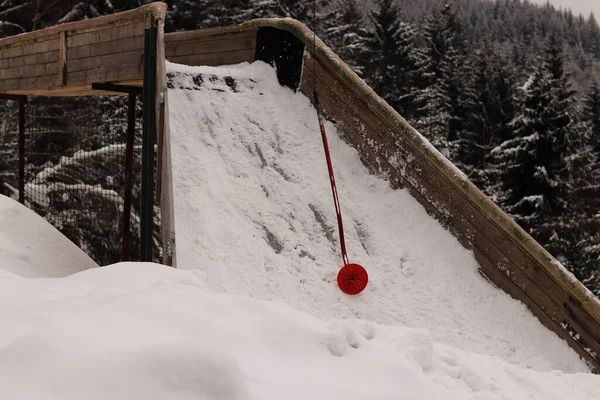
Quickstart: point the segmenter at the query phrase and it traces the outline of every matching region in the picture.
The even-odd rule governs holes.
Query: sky
[[[556,7],[569,8],[576,14],[581,13],[587,18],[589,15],[589,13],[593,11],[597,21],[600,16],[600,0],[550,0],[550,3],[556,6]],[[547,0],[529,0],[534,3],[545,4]]]

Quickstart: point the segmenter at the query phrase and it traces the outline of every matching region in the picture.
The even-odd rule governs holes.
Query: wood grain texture
[[[250,49],[233,51],[214,53],[167,57],[168,62],[194,66],[205,65],[209,66],[228,65],[244,62],[250,62],[254,61],[255,49]]]
[[[86,58],[81,58],[73,60],[69,60],[68,69],[69,74],[81,71],[85,71],[108,67],[112,67],[118,69],[121,65],[138,64],[143,64],[143,48],[134,50]]]
[[[164,20],[166,11],[166,4],[157,2],[131,11],[74,23],[66,24],[0,40],[0,92],[16,94],[28,93],[56,95],[58,86],[72,86],[72,90],[66,89],[63,93],[82,93],[82,86],[100,82],[140,81],[143,75],[142,60],[144,30]],[[88,94],[97,94],[91,90]]]
[[[176,32],[165,34],[165,49],[167,53],[170,47],[175,43],[191,42],[198,43],[205,41],[226,40],[235,39],[248,36],[256,37],[257,33],[257,29],[245,29],[241,30],[237,27],[231,27],[229,28],[215,28],[200,30],[180,32]]]
[[[117,66],[113,66],[75,72],[67,72],[67,81],[69,85],[76,85],[89,84],[99,82],[116,82],[126,80],[139,80],[143,78],[143,63],[138,63],[136,64],[125,64]]]
[[[58,37],[61,32],[89,31],[103,28],[109,26],[115,26],[132,21],[144,21],[148,27],[154,24],[156,20],[164,20],[166,16],[167,4],[163,2],[154,2],[135,9],[119,13],[112,14],[96,18],[57,25],[53,27],[0,39],[0,48],[13,45],[20,46],[39,40],[47,40],[50,36]]]
[[[35,42],[4,47],[0,47],[0,59],[7,59],[17,57],[32,55],[45,52],[60,50],[60,35],[50,36],[52,37],[43,38]]]
[[[44,64],[49,63],[58,62],[59,58],[59,51],[49,51],[51,52],[46,52],[29,55],[10,58],[4,59],[0,59],[0,68],[5,69],[23,67],[27,65],[31,65]]]
[[[95,44],[121,40],[133,37],[144,36],[144,31],[147,27],[146,22],[138,22],[128,25],[112,26],[90,32],[78,33],[74,33],[70,34],[67,40],[67,46],[69,49],[83,46],[87,46]],[[115,47],[115,51],[119,51],[118,47]]]
[[[187,42],[171,42],[165,49],[167,58],[172,57],[213,53],[218,53],[243,50],[254,49],[256,46],[256,34],[250,35],[242,35],[234,37],[225,38],[221,38],[217,40],[207,40]]]
[[[143,51],[144,45],[144,36],[137,36],[135,37],[125,38],[117,40],[92,44],[83,46],[74,47],[69,49],[68,56],[70,61],[79,59],[106,55],[125,52],[135,50]]]

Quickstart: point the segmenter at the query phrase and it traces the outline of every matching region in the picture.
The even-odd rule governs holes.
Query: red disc
[[[337,280],[339,288],[345,293],[351,295],[355,295],[363,291],[367,285],[368,281],[368,275],[366,270],[361,265],[355,264],[347,264],[338,272]]]

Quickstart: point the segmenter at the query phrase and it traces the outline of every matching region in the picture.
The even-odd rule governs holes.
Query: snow
[[[341,266],[335,213],[315,110],[305,96],[278,85],[274,69],[263,62],[226,67],[207,67],[197,68],[168,64],[172,88],[168,93],[170,127],[172,139],[175,216],[178,267],[199,269],[204,272],[208,284],[220,291],[270,301],[281,300],[318,318],[359,318],[387,325],[398,325],[428,331],[433,340],[455,348],[501,358],[517,365],[542,371],[559,370],[567,372],[587,371],[587,367],[565,343],[541,324],[523,305],[497,290],[478,273],[478,266],[472,252],[465,250],[452,235],[441,227],[406,190],[392,190],[387,182],[368,173],[355,150],[341,140],[332,124],[326,125],[343,217],[350,262],[358,262],[369,271],[370,282],[363,294],[353,298],[342,294],[336,286],[336,275]]]
[[[82,272],[60,279],[28,279],[0,270],[0,291],[2,295],[0,349],[0,397],[14,399],[105,400],[162,399],[227,400],[381,399],[442,400],[597,399],[600,378],[591,374],[567,374],[559,371],[541,372],[516,366],[500,359],[450,347],[433,339],[430,331],[404,326],[386,326],[363,320],[319,319],[279,301],[263,301],[216,291],[207,286],[205,274],[198,270],[183,270],[145,263],[124,263]]]
[[[0,194],[0,270],[6,270],[27,278],[62,277],[90,268],[99,266],[79,248],[43,218],[16,201]]]
[[[472,253],[461,247],[405,190],[392,190],[384,179],[369,175],[354,150],[338,138],[334,125],[326,124],[346,230],[350,260],[367,266],[372,281],[360,296],[345,296],[336,288],[335,278],[340,262],[333,206],[316,115],[307,98],[278,86],[273,69],[260,62],[224,68],[192,68],[168,64],[173,86],[168,95],[173,154],[178,269],[147,263],[123,263],[77,272],[84,264],[81,252],[34,213],[10,199],[0,197],[0,331],[0,399],[97,399],[292,400],[299,399],[524,400],[596,399],[600,388],[600,377],[592,374],[572,350],[543,326],[522,305],[494,288],[479,275]],[[23,253],[30,258],[12,266]]]

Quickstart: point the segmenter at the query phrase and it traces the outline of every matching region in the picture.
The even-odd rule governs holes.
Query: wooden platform
[[[89,20],[60,25],[51,28],[6,38],[0,40],[0,93],[22,95],[67,96],[97,94],[92,88],[93,83],[110,83],[142,87],[143,73],[144,29],[151,27],[158,27],[160,21],[164,21],[167,6],[162,3],[153,3],[137,9],[126,12]],[[109,94],[121,94],[116,91]]]
[[[596,373],[600,373],[600,301],[555,259],[475,186],[369,87],[319,39],[314,44],[312,32],[299,22],[291,19],[258,19],[233,27],[159,35],[158,57],[158,93],[164,93],[164,60],[191,65],[223,65],[254,61],[257,50],[257,32],[263,28],[278,29],[291,33],[306,46],[305,50],[299,89],[312,100],[313,71],[325,114],[339,126],[345,140],[357,149],[364,163],[375,174],[386,174],[393,188],[405,188],[468,249],[473,252],[480,266],[480,272],[491,282],[527,306],[542,324],[562,338],[587,361]],[[91,90],[94,83],[113,83],[141,86],[143,76],[143,30],[151,26],[161,26],[167,7],[161,3],[153,3],[139,9],[107,17],[65,25],[0,40],[0,94],[79,95],[103,93]],[[172,224],[172,183],[170,173],[169,126],[164,102],[159,102],[157,112],[159,135],[159,183],[163,216],[163,243],[174,257],[166,262],[176,264],[175,254],[176,240]]]

